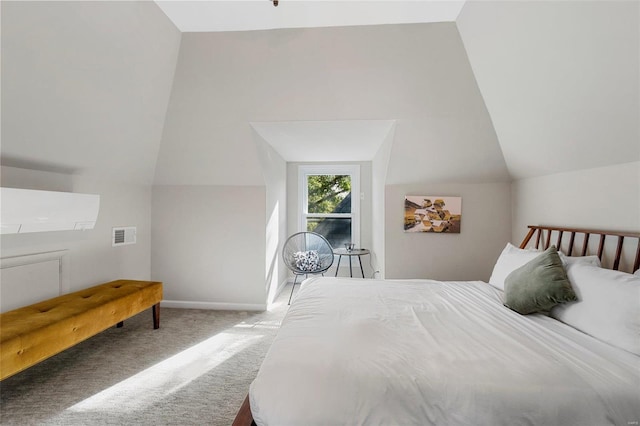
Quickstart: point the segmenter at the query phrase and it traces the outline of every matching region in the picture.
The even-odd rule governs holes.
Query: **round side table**
[[[363,279],[365,277],[361,260],[361,256],[368,255],[371,253],[368,249],[359,249],[355,248],[351,250],[348,250],[344,248],[337,248],[333,250],[334,255],[339,255],[335,276],[337,277],[338,272],[342,256],[348,256],[349,260],[350,277],[353,277],[352,266],[352,257],[357,256],[359,262],[362,275]]]

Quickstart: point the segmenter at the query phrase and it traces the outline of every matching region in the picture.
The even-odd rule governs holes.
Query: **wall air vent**
[[[136,227],[118,227],[112,229],[112,246],[116,246],[134,244],[136,243]]]

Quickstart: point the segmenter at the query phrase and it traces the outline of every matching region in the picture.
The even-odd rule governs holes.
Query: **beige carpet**
[[[0,424],[8,425],[230,425],[245,397],[286,311],[289,286],[282,293],[275,308],[267,313],[171,309],[161,309],[161,328],[153,331],[151,312],[146,311],[126,321],[123,328],[111,328],[96,336],[0,383]]]

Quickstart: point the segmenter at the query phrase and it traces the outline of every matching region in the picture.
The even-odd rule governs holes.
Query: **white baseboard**
[[[289,278],[288,277],[284,279],[279,285],[276,292],[275,299],[280,295],[286,286],[289,282]]]
[[[274,296],[268,302],[269,309],[273,306],[275,302],[278,298],[288,283],[289,281],[288,277],[286,277],[277,287]]]
[[[161,307],[171,308],[188,309],[226,310],[245,311],[265,311],[267,307],[265,304],[254,304],[232,303],[205,302],[187,301],[162,300],[161,303]]]

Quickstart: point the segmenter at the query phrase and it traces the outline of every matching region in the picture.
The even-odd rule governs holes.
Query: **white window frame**
[[[307,217],[336,217],[338,218],[351,217],[351,242],[360,247],[360,201],[361,197],[360,190],[360,165],[300,165],[298,169],[299,182],[298,189],[299,189],[298,204],[299,231],[306,231]],[[351,178],[351,213],[347,214],[343,213],[339,214],[309,214],[307,210],[308,208],[308,195],[307,178],[311,175],[349,175]]]

